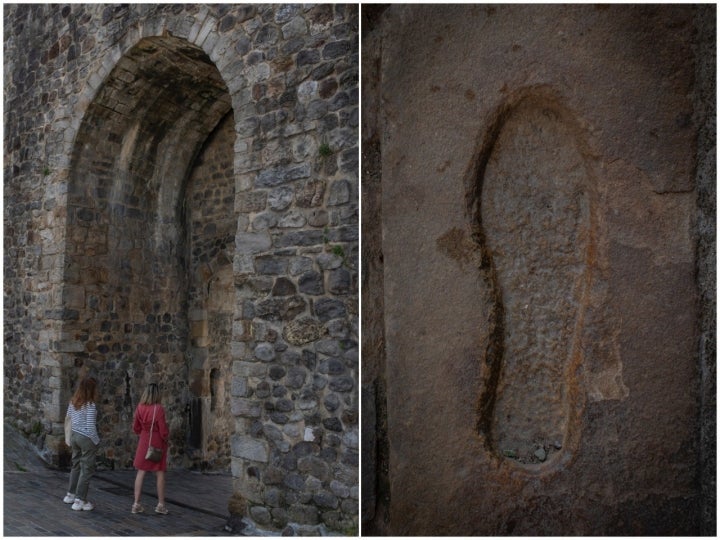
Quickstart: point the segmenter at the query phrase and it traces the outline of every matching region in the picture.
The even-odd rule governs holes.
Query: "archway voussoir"
[[[233,108],[236,112],[236,118],[240,118],[237,112],[241,110],[248,104],[253,102],[252,93],[247,80],[241,72],[234,77],[226,81],[232,102]]]
[[[236,179],[235,184],[237,192],[244,192],[252,189],[256,175],[254,171],[250,173],[238,172],[236,175]],[[235,167],[238,171],[238,167],[237,163]]]
[[[189,42],[195,43],[198,36],[205,21],[210,14],[210,12],[207,6],[203,5],[200,9],[197,14],[194,15],[194,20],[188,34],[187,38]]]
[[[213,30],[208,35],[203,42],[199,45],[209,54],[215,47],[220,37],[217,32]]]
[[[214,17],[210,16],[203,21],[202,26],[201,26],[195,39],[191,39],[191,42],[198,46],[202,46],[202,45],[208,37],[213,29],[217,26],[217,21]]]

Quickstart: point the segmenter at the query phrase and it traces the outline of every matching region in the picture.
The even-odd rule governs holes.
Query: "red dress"
[[[165,471],[166,467],[169,431],[165,418],[165,412],[163,406],[158,404],[151,405],[139,404],[135,412],[133,426],[133,431],[140,436],[138,446],[133,464],[136,469],[147,471]],[[150,430],[155,408],[155,418],[152,430],[152,445],[163,449],[162,459],[158,462],[154,462],[144,459],[149,445]]]

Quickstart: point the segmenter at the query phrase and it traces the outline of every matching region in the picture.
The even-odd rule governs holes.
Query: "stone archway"
[[[215,65],[201,48],[172,36],[144,38],[122,56],[97,92],[81,123],[73,152],[68,185],[68,223],[63,302],[69,312],[63,323],[63,336],[75,368],[66,370],[65,384],[72,389],[76,377],[88,370],[98,375],[102,384],[102,437],[113,442],[105,456],[125,467],[132,459],[132,439],[127,437],[133,412],[143,385],[152,378],[161,381],[174,440],[172,458],[177,460],[186,445],[190,394],[187,357],[193,362],[193,316],[191,311],[194,260],[192,231],[196,229],[187,186],[209,185],[198,160],[203,152],[213,151],[219,139],[230,145],[224,174],[226,194],[223,198],[232,201],[234,186],[232,179],[233,132],[218,126],[232,125],[231,96]],[[230,247],[236,221],[231,205],[221,210],[230,226]],[[206,215],[205,234],[229,228],[212,223]],[[221,251],[225,235],[214,248]],[[213,263],[223,259],[215,253]]]

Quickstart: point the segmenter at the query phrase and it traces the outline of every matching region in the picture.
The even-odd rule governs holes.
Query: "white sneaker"
[[[72,506],[72,510],[79,511],[90,511],[94,509],[94,505],[88,501],[83,501],[77,498]]]
[[[63,501],[64,503],[69,504],[74,503],[76,499],[75,495],[68,492],[64,498]]]

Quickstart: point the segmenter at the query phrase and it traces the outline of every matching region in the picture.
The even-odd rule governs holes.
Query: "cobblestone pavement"
[[[156,502],[154,475],[148,474],[145,479],[142,502],[145,508],[145,514],[131,514],[130,510],[133,500],[134,470],[98,471],[91,480],[88,498],[96,507],[91,512],[73,511],[62,500],[66,492],[69,472],[48,469],[30,444],[6,425],[4,432],[4,509],[4,536],[226,536],[230,534],[225,529],[228,517],[227,504],[232,492],[232,477],[228,474],[204,474],[181,470],[169,470],[166,477],[166,504],[170,513],[166,515],[154,514]],[[267,533],[248,528],[242,534],[267,535]]]

